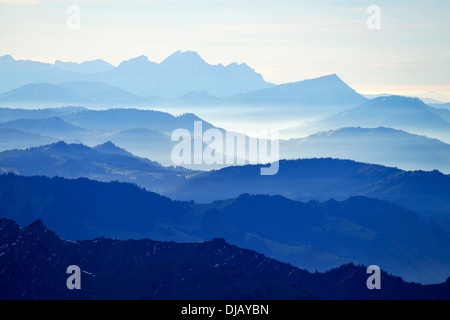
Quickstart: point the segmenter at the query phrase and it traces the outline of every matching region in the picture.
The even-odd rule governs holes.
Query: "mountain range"
[[[177,116],[161,111],[126,108],[118,108],[103,110],[95,110],[83,108],[77,108],[68,107],[64,108],[34,109],[28,110],[24,109],[4,108],[0,108],[0,125],[5,128],[14,128],[20,130],[36,131],[39,126],[46,130],[59,130],[59,126],[64,126],[64,130],[58,133],[59,136],[66,128],[69,134],[74,130],[74,126],[83,128],[80,131],[94,131],[98,133],[115,133],[122,130],[140,129],[141,128],[159,131],[170,136],[173,131],[177,129],[184,128],[193,133],[194,121],[202,121],[203,131],[214,127],[213,125],[191,113],[185,113]],[[31,128],[27,129],[27,123],[31,123]]]
[[[58,60],[55,61],[54,66],[61,70],[73,72],[77,73],[88,74],[98,73],[110,71],[110,70],[114,69],[114,66],[100,59],[96,59],[98,60],[86,61],[81,63],[69,62],[65,62]]]
[[[450,263],[450,111],[447,104],[438,104],[445,96],[435,92],[423,93],[422,99],[391,95],[362,96],[335,74],[284,84],[271,84],[245,63],[210,65],[194,51],[177,51],[158,64],[141,55],[114,66],[102,60],[46,63],[16,60],[10,56],[0,57],[0,105],[9,107],[0,109],[0,299],[109,299],[210,299],[449,299]],[[253,126],[281,129],[279,171],[273,176],[261,176],[261,168],[269,164],[249,164],[251,142],[257,142],[256,138],[240,134],[245,142],[246,162],[238,166],[232,163],[173,166],[172,151],[177,142],[170,139],[175,129],[184,129],[193,150],[200,145],[204,151],[208,141],[193,138],[194,124],[202,121],[202,130],[215,129],[227,138],[213,142],[224,148],[233,132],[214,125]],[[82,266],[85,291],[68,291],[65,286],[65,268],[72,263]],[[365,266],[376,264],[383,270],[383,290],[367,291]],[[214,154],[221,157],[230,150],[215,149]]]
[[[0,142],[0,151],[20,148],[35,147],[61,140],[71,143],[82,143],[92,146],[110,141],[142,157],[148,158],[166,165],[172,165],[171,154],[172,148],[179,142],[170,140],[172,132],[177,129],[185,129],[192,133],[194,129],[194,121],[202,121],[203,131],[214,127],[213,125],[199,118],[193,114],[183,114],[179,116],[174,116],[168,113],[150,110],[126,109],[91,110],[83,108],[76,108],[68,107],[66,108],[25,110],[21,109],[0,108],[0,120],[7,120],[0,123],[0,136],[11,137]],[[194,166],[198,170],[202,166]]]
[[[324,158],[315,159],[280,160],[278,174],[270,176],[263,176],[259,174],[262,165],[254,165],[236,166],[200,173],[188,179],[173,193],[166,194],[175,199],[184,200],[194,200],[198,202],[206,203],[220,199],[224,200],[234,198],[244,193],[257,194],[282,195],[293,200],[306,201],[314,199],[322,201],[332,198],[341,200],[353,196],[365,196],[387,200],[412,210],[425,220],[433,221],[450,230],[450,176],[442,174],[438,171],[406,171],[394,168],[346,160]]]
[[[281,108],[286,108],[292,112],[297,113],[301,110],[321,114],[345,110],[363,103],[367,100],[352,89],[336,75],[329,75],[318,78],[274,86],[269,88],[225,97],[220,97],[212,95],[206,91],[205,87],[193,88],[198,90],[189,92],[175,97],[167,98],[154,95],[142,96],[128,92],[117,84],[111,85],[97,80],[69,81],[56,84],[50,83],[31,83],[0,94],[0,104],[7,106],[30,106],[34,107],[39,106],[50,107],[48,106],[75,105],[92,106],[97,108],[114,106],[119,107],[178,107],[201,106],[219,108],[233,106],[259,108],[263,107],[267,111],[274,107]]]
[[[199,243],[181,243],[153,241],[148,239],[134,240],[119,240],[104,237],[76,242],[62,240],[39,220],[21,229],[14,221],[0,218],[0,265],[7,266],[0,271],[0,299],[143,299],[147,300],[172,299],[232,299],[287,299],[291,300],[330,299],[395,299],[449,299],[449,282],[433,285],[423,285],[405,282],[400,278],[381,272],[382,290],[368,290],[365,285],[368,276],[365,267],[347,264],[323,273],[311,273],[274,260],[252,251],[233,246],[220,239]],[[67,290],[66,285],[67,275],[65,268],[75,264],[81,268],[81,290]]]
[[[278,85],[274,87],[238,95],[225,100],[223,104],[251,105],[276,107],[288,105],[295,106],[302,106],[320,108],[331,107],[344,109],[353,106],[360,105],[368,100],[352,89],[335,74],[317,78],[305,80],[297,82]]]
[[[184,52],[177,51],[160,63],[150,62],[147,57],[143,56],[124,61],[115,67],[101,60],[89,61],[80,64],[57,61],[53,64],[31,61],[15,60],[10,56],[0,57],[0,104],[7,106],[41,106],[81,105],[95,107],[121,106],[134,107],[213,106],[221,108],[231,105],[257,107],[290,107],[292,113],[297,110],[291,106],[317,112],[340,111],[363,103],[368,100],[356,92],[346,84],[335,74],[296,82],[277,85],[264,81],[261,75],[245,64],[232,63],[226,66],[208,64],[195,52],[190,51]]]
[[[17,174],[28,176],[36,175],[55,176],[74,178],[84,177],[101,181],[120,181],[133,183],[152,191],[160,193],[166,193],[180,185],[186,177],[197,173],[181,167],[165,167],[156,162],[143,158],[139,158],[109,142],[91,148],[80,144],[70,144],[61,141],[49,145],[21,150],[15,150],[0,152],[0,172],[13,172]]]
[[[87,130],[72,124],[68,123],[64,121],[60,118],[55,116],[55,117],[46,118],[42,119],[23,119],[13,120],[6,122],[0,122],[0,128],[10,128],[31,133],[44,135],[48,136],[52,136],[56,138],[82,138]],[[12,143],[15,141],[11,141]]]
[[[178,50],[160,63],[150,62],[147,57],[143,56],[124,61],[115,67],[101,61],[88,62],[80,64],[74,64],[58,62],[54,64],[20,60],[15,60],[10,56],[0,57],[0,92],[6,92],[31,83],[45,83],[56,84],[71,81],[90,81],[101,82],[110,86],[116,87],[142,97],[157,96],[164,98],[173,98],[181,96],[190,92],[203,90],[214,96],[223,97],[274,86],[264,80],[261,75],[245,64],[232,63],[226,66],[221,64],[217,65],[208,64],[195,52],[190,51],[182,52]]]
[[[9,106],[30,106],[34,107],[39,106],[43,106],[47,107],[52,106],[58,107],[62,105],[80,105],[101,107],[120,106],[156,106],[165,103],[166,99],[150,96],[144,98],[121,89],[98,81],[71,81],[57,84],[47,83],[32,83],[4,93],[0,95],[0,103]]]
[[[348,110],[326,116],[320,119],[305,122],[299,125],[285,131],[284,134],[291,136],[303,136],[322,131],[332,130],[344,127],[357,127],[374,128],[382,126],[406,131],[412,133],[421,134],[436,138],[448,143],[450,142],[450,111],[443,109],[437,109],[427,105],[417,98],[411,98],[399,96],[390,96],[386,97],[379,97]]]
[[[0,211],[3,217],[17,221],[19,225],[24,226],[40,219],[61,237],[70,240],[82,240],[102,236],[124,239],[149,238],[166,241],[197,242],[219,237],[233,244],[260,252],[270,257],[310,270],[325,270],[350,262],[361,264],[376,264],[386,271],[400,276],[409,281],[432,283],[444,281],[450,272],[450,233],[437,225],[422,220],[413,212],[388,202],[364,197],[353,197],[343,201],[301,202],[290,200],[281,196],[251,195],[245,194],[233,199],[205,204],[174,201],[130,184],[115,182],[99,182],[86,179],[67,180],[62,178],[28,177],[10,175],[0,175]]]
[[[286,140],[280,140],[280,159],[319,158],[327,157],[343,159],[351,159],[357,161],[396,167],[406,170],[438,170],[446,174],[450,173],[450,145],[437,140],[420,135],[411,134],[404,131],[383,127],[374,128],[346,127],[310,135],[304,138],[298,138]]]
[[[450,102],[448,103],[438,103],[428,104],[431,106],[436,108],[440,108],[450,110]]]
[[[168,166],[172,165],[171,152],[177,141],[171,141],[171,134],[175,129],[184,128],[193,134],[194,121],[202,121],[203,132],[212,128],[217,128],[225,135],[225,130],[216,127],[193,114],[183,114],[176,117],[168,113],[150,110],[126,109],[89,110],[85,108],[67,107],[63,108],[26,110],[22,109],[0,108],[0,128],[4,129],[1,134],[19,139],[4,139],[0,145],[1,150],[29,147],[35,147],[60,140],[72,143],[81,143],[92,146],[109,141],[141,157],[145,157]],[[397,167],[407,170],[438,170],[445,173],[450,173],[448,161],[449,145],[438,140],[409,133],[405,131],[382,127],[372,128],[348,127],[324,132],[319,132],[303,138],[280,140],[280,159],[288,159],[322,157],[330,157],[355,160]],[[218,165],[214,167],[198,165],[187,166],[191,168],[205,170],[217,169],[224,166]],[[440,122],[448,123],[441,117],[446,117],[445,113],[441,112]],[[433,123],[429,123],[428,130],[434,130]],[[246,137],[246,147],[248,148],[250,139]],[[346,122],[338,120],[336,126]],[[28,142],[22,141],[28,136]],[[410,99],[407,103],[416,102]],[[226,145],[224,140],[224,151]]]
[[[20,149],[24,149],[32,147],[50,144],[58,141],[59,139],[42,135],[25,132],[11,128],[0,128],[0,150]]]
[[[435,221],[450,230],[450,215],[448,197],[449,177],[437,171],[406,171],[395,168],[359,162],[326,158],[281,161],[279,173],[272,177],[262,176],[258,174],[260,166],[252,165],[225,168],[206,172],[189,170],[182,167],[165,167],[154,161],[137,157],[109,141],[93,148],[80,144],[69,144],[60,142],[22,150],[11,150],[0,152],[0,171],[30,176],[34,175],[57,176],[69,178],[84,177],[101,181],[120,181],[134,183],[151,191],[166,195],[176,199],[206,202],[237,197],[242,193],[261,194],[280,194],[295,200],[309,201],[313,199],[326,200],[330,198],[345,199],[353,195],[362,195],[389,200],[411,209],[427,220]],[[340,143],[327,138],[328,144],[321,141],[316,145],[324,145],[323,152],[330,152],[334,147],[339,151]],[[435,156],[438,161],[439,149],[434,153],[427,149],[418,149],[417,156],[422,152],[423,161],[434,161],[426,158]],[[301,150],[311,149],[314,144],[308,147],[308,140],[304,140],[295,141],[295,147]],[[361,145],[368,139],[358,129],[356,134],[350,132],[351,137],[361,135]],[[368,129],[368,135],[381,134],[385,129],[389,133],[390,129],[381,128],[373,133]],[[373,145],[366,141],[366,150],[377,152]],[[388,153],[384,147],[385,152],[378,150],[379,155]],[[356,157],[358,149],[356,143],[354,153]],[[294,149],[292,140],[288,147]],[[440,150],[441,154],[445,152],[448,148]],[[345,134],[346,129],[337,134]],[[149,140],[153,132],[149,131]],[[282,143],[281,152],[285,149]]]

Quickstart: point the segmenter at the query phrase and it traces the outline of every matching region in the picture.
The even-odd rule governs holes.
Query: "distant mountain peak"
[[[10,55],[5,55],[0,57],[0,61],[15,61],[15,59]]]
[[[104,61],[105,60],[97,59],[95,60],[85,61],[80,63],[76,62],[66,62],[59,60],[55,60],[53,65],[57,68],[64,71],[77,73],[88,74],[100,73],[108,71],[114,69],[115,67],[109,63]]]
[[[78,152],[88,150],[91,148],[79,143],[68,143],[62,140],[58,141],[58,142],[44,146],[38,147],[36,149],[52,150],[53,151],[65,153],[67,152],[71,153],[74,152]]]
[[[140,61],[149,62],[149,61],[148,57],[144,55],[139,55],[141,56],[138,56],[127,61],[135,60],[133,61]]]
[[[46,147],[50,149],[55,149],[59,150],[66,149],[71,146],[69,144],[62,140],[61,140],[57,142],[43,147]]]
[[[331,74],[329,74],[312,79],[310,80],[322,81],[326,81],[324,80],[331,81],[336,81],[344,83],[346,83],[335,73]]]
[[[379,105],[387,106],[390,108],[396,109],[400,108],[404,108],[413,109],[411,108],[428,109],[429,107],[423,101],[416,97],[411,97],[395,95],[390,95],[388,96],[384,96],[378,97],[368,101],[365,105],[374,106],[381,106]]]
[[[26,227],[24,227],[24,230],[28,233],[39,234],[44,233],[48,231],[43,222],[41,219],[38,219],[30,224]]]
[[[237,69],[237,68],[244,69],[248,69],[252,71],[256,71],[255,70],[245,63],[241,63],[233,62],[226,66],[226,68]]]
[[[101,59],[97,59],[93,60],[85,61],[86,62],[94,62],[107,63],[107,62]]]
[[[336,74],[330,74],[322,76],[316,78],[306,79],[294,82],[287,83],[279,85],[280,87],[299,86],[307,85],[324,86],[330,86],[330,85],[334,86],[345,87],[351,89],[352,91],[356,91],[350,87]]]
[[[93,104],[111,105],[118,104],[122,105],[153,104],[156,97],[167,98],[176,98],[189,92],[203,90],[216,97],[226,97],[271,87],[273,84],[266,82],[261,75],[244,63],[225,66],[206,62],[196,51],[183,51],[179,50],[174,52],[160,63],[152,62],[144,54],[121,62],[118,66],[112,65],[100,59],[81,63],[56,60],[53,64],[34,61],[15,61],[9,56],[0,57],[2,72],[6,72],[4,79],[0,84],[0,103],[25,102],[32,104],[36,102],[47,103],[80,105]],[[99,81],[132,94],[133,96],[124,97],[123,92],[117,96],[111,95],[105,99],[82,92],[65,92],[56,86],[47,90],[58,91],[56,95],[40,90],[30,93],[22,93],[13,90],[21,88],[28,89],[25,84],[42,82],[57,83],[72,82],[81,80]],[[18,71],[24,76],[18,77],[14,76]]]
[[[29,227],[34,228],[45,228],[43,221],[40,219],[39,219],[35,221],[30,224]]]
[[[212,243],[210,244],[217,245],[228,245],[228,244],[225,239],[226,238],[214,238],[208,242]]]
[[[396,95],[386,95],[388,96],[383,96],[372,99],[375,101],[384,101],[407,102],[405,101],[413,102],[417,103],[424,104],[419,98],[415,97],[411,97]]]
[[[174,63],[206,63],[200,55],[195,51],[182,51],[178,50],[169,56],[161,62],[161,64]]]
[[[218,98],[214,96],[203,90],[198,90],[200,91],[192,91],[187,93],[177,98],[185,102],[189,102],[192,101],[198,104],[198,103],[206,101],[213,101],[217,99],[219,99]]]
[[[140,67],[150,65],[155,65],[157,64],[149,60],[147,56],[143,55],[140,55],[140,56],[133,58],[124,61],[119,64],[118,68],[128,67],[132,66],[133,67]]]
[[[182,119],[189,121],[195,121],[202,120],[199,117],[192,113],[186,113],[182,114],[176,117]]]
[[[129,156],[133,156],[132,154],[124,149],[117,146],[112,142],[111,141],[107,141],[107,142],[98,145],[92,148],[103,153],[114,154],[124,155]]]
[[[97,145],[96,147],[103,148],[118,148],[113,142],[109,141],[106,142],[102,144]]]
[[[62,140],[60,141],[59,141],[53,144],[53,145],[58,147],[63,146],[68,146],[69,144]]]
[[[57,116],[52,116],[54,117],[50,117],[46,119],[50,121],[61,122],[65,122],[65,121],[61,119],[61,118]]]
[[[392,132],[390,133],[397,132],[405,132],[400,130],[382,126],[371,128],[366,128],[358,126],[354,126],[356,127],[342,127],[332,130],[325,132],[324,133],[328,134],[349,132],[351,133],[355,133],[364,131],[369,132]],[[317,133],[320,134],[321,132]]]
[[[230,98],[231,103],[239,104],[268,105],[272,106],[283,105],[312,106],[325,107],[332,106],[337,109],[347,109],[351,107],[357,106],[367,101],[367,99],[363,97],[343,81],[335,73],[317,78],[307,79],[301,81],[286,83],[263,89],[238,95]]]
[[[0,231],[1,231],[6,234],[7,232],[8,234],[11,230],[18,231],[19,229],[19,227],[15,221],[7,219],[8,218],[0,218]]]

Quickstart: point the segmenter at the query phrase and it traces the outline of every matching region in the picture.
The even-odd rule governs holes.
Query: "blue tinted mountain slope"
[[[53,64],[27,60],[16,60],[9,55],[0,57],[0,91],[1,93],[12,90],[30,83],[53,83],[53,84],[65,81],[72,81],[81,80],[85,75],[62,70],[54,66]]]
[[[0,299],[7,299],[188,299],[311,299],[315,297],[301,289],[299,278],[292,282],[286,275],[294,270],[296,275],[309,275],[308,273],[267,258],[260,254],[229,245],[221,239],[215,239],[209,242],[187,244],[153,241],[148,239],[123,241],[105,238],[84,241],[75,243],[62,240],[44,226],[41,221],[37,221],[21,229],[12,221],[0,219],[0,243],[2,247],[0,258],[0,265],[5,266],[0,273]],[[82,269],[82,290],[66,290],[63,268],[75,263]],[[262,262],[266,265],[264,270],[257,271],[253,267]],[[22,272],[11,266],[22,265]],[[440,290],[431,290],[434,294],[441,296]],[[15,241],[16,250],[8,250]],[[276,274],[275,269],[283,272],[282,276]]]
[[[322,270],[351,261],[365,264],[375,261],[391,272],[402,275],[408,279],[427,281],[441,273],[434,281],[445,278],[450,266],[445,252],[450,249],[442,247],[442,242],[450,241],[450,233],[433,224],[425,223],[412,212],[383,201],[362,197],[353,197],[341,202],[331,200],[323,203],[311,202],[307,203],[297,202],[278,196],[256,196],[242,195],[235,200],[213,203],[205,213],[200,234],[211,235],[212,230],[216,236],[224,237],[237,244],[257,250],[282,261],[287,261],[310,270]],[[443,251],[437,257],[435,249]],[[421,233],[420,240],[416,237]]]
[[[0,274],[0,298],[5,299],[273,299],[449,299],[449,283],[425,286],[405,282],[401,279],[382,272],[383,290],[367,290],[364,285],[367,276],[365,267],[348,264],[324,273],[309,273],[251,251],[227,244],[222,238],[202,243],[180,243],[152,241],[147,239],[122,241],[108,238],[102,238],[74,243],[62,240],[44,226],[40,220],[22,228],[10,220],[0,219],[0,242],[1,246],[0,265],[5,265]],[[83,290],[67,290],[64,285],[67,279],[63,270],[69,264],[77,264],[83,272],[82,276]],[[12,266],[22,265],[22,273]]]
[[[156,130],[166,134],[170,134],[176,129],[183,128],[193,132],[194,121],[202,121],[203,130],[216,127],[191,113],[185,113],[177,116],[164,112],[152,110],[146,110],[131,108],[117,108],[102,110],[87,109],[82,107],[62,107],[64,108],[26,109],[0,108],[0,121],[6,122],[15,120],[34,119],[37,124],[38,120],[43,121],[47,118],[55,119],[56,117],[75,126],[78,126],[88,130],[97,130],[100,132],[116,133],[116,131],[144,128],[151,130]]]
[[[97,81],[105,81],[110,85],[121,88],[126,91],[139,95],[146,96],[151,94],[148,91],[147,83],[151,74],[153,73],[158,64],[148,60],[147,56],[141,55],[141,56],[124,61],[119,64],[117,68],[112,69],[107,72],[95,75],[94,78]]]
[[[0,104],[9,106],[12,105],[36,107],[42,107],[81,104],[85,106],[104,107],[114,105],[118,106],[125,105],[129,106],[146,105],[160,101],[164,99],[150,98],[146,99],[129,93],[123,90],[100,82],[88,81],[72,81],[58,84],[42,83],[36,83],[28,84],[13,90],[0,94]]]
[[[117,155],[134,157],[134,155],[124,149],[120,148],[115,145],[110,141],[103,143],[92,148],[103,153]],[[156,165],[157,165],[157,163],[153,162],[150,162]]]
[[[166,101],[168,106],[202,106],[200,105],[207,106],[213,106],[219,104],[222,100],[222,99],[211,95],[204,91],[194,91],[183,95],[177,98]]]
[[[221,97],[271,87],[270,83],[265,82],[261,75],[245,64],[231,64],[227,66],[220,65],[211,65],[205,62],[196,52],[190,51],[183,52],[177,51],[158,64],[151,62],[144,56],[129,60],[121,64],[115,69],[97,76],[98,80],[117,86],[135,94],[143,96],[154,95],[169,98],[175,98],[193,91],[204,91],[212,95]]]
[[[280,161],[278,174],[271,176],[260,176],[260,165],[249,165],[237,167],[230,167],[215,171],[201,173],[188,179],[175,193],[169,194],[172,198],[186,200],[193,200],[201,202],[208,202],[220,199],[234,198],[243,193],[258,194],[279,194],[295,200],[307,201],[311,200],[345,199],[351,196],[361,195],[388,200],[410,209],[419,214],[423,219],[435,221],[450,230],[450,177],[437,171],[428,172],[422,171],[405,171],[398,169],[346,160],[330,159],[284,160]]]
[[[443,119],[448,122],[450,122],[450,110],[444,107],[431,107],[433,108],[429,110],[431,111]]]
[[[86,110],[84,107],[59,107],[57,108],[30,109],[16,108],[0,108],[0,121],[4,122],[9,121],[21,119],[40,119],[49,118],[64,113]]]
[[[420,99],[397,96],[389,96],[374,99],[352,109],[325,117],[322,119],[306,122],[284,132],[291,135],[302,135],[331,130],[343,127],[362,127],[371,128],[383,126],[406,131],[411,133],[422,134],[439,139],[445,142],[450,142],[450,124],[439,115],[442,112],[425,104]]]
[[[32,83],[47,82],[54,84],[65,82],[101,83],[122,89],[122,93],[116,92],[110,95],[102,95],[97,100],[95,95],[72,96],[71,92],[67,92],[67,97],[62,100],[45,94],[34,102],[58,102],[66,104],[95,104],[102,103],[102,107],[110,104],[134,106],[140,105],[151,106],[174,106],[198,104],[212,106],[235,105],[246,105],[255,107],[268,106],[272,107],[293,106],[308,108],[313,107],[321,110],[320,114],[342,110],[361,104],[367,100],[347,85],[335,74],[297,82],[277,85],[266,82],[261,75],[245,63],[224,65],[212,65],[204,61],[197,52],[189,51],[177,51],[159,63],[151,62],[145,55],[124,61],[117,66],[103,72],[86,72],[83,64],[55,63],[55,65],[46,63],[17,61],[8,56],[2,58],[8,66],[3,70],[5,79],[20,69],[22,73],[22,80],[11,84],[0,85],[0,92],[12,91],[0,97],[0,103],[18,103],[26,101],[25,97],[30,96],[28,87],[18,88]],[[38,70],[28,77],[27,66]],[[23,95],[17,95],[13,89],[23,91]],[[41,75],[39,69],[46,73]]]
[[[58,68],[65,71],[75,72],[87,74],[97,73],[104,72],[108,71],[114,68],[114,66],[100,59],[96,59],[98,60],[86,61],[81,63],[69,62],[65,62],[58,60],[55,61],[54,65]]]
[[[144,128],[136,128],[133,129],[117,131],[112,133],[104,134],[103,137],[111,141],[117,145],[125,147],[129,151],[139,156],[144,157],[168,166],[173,165],[173,163],[170,157],[173,147],[178,143],[175,141],[171,141],[171,136],[156,130],[152,130]]]
[[[157,96],[168,98],[175,98],[193,91],[205,91],[214,96],[222,97],[267,88],[273,85],[265,81],[261,75],[245,64],[215,65],[208,64],[195,52],[189,51],[183,52],[177,51],[160,63],[150,62],[147,57],[142,56],[120,63],[118,67],[106,68],[104,64],[100,68],[100,62],[95,62],[94,68],[100,72],[85,72],[88,62],[77,65],[60,63],[52,64],[33,61],[14,60],[11,56],[0,57],[0,92],[6,92],[31,83],[47,82],[54,84],[70,81],[96,81],[108,84],[142,97]]]
[[[38,103],[52,104],[57,105],[68,102],[78,104],[84,103],[88,101],[83,97],[69,90],[55,84],[47,83],[31,83],[1,94],[0,95],[0,104],[12,105],[16,104],[20,106],[24,104],[34,105]]]
[[[92,130],[102,130],[107,131],[122,130],[126,130],[138,128],[146,128],[152,130],[156,130],[170,134],[176,129],[183,128],[193,131],[194,125],[194,121],[203,121],[195,115],[188,113],[178,116],[174,116],[168,113],[150,110],[128,109],[110,109],[106,110],[85,110],[77,112],[66,113],[60,115],[61,118],[70,123]],[[210,128],[214,127],[204,120],[203,125],[204,130]]]
[[[4,217],[15,219],[20,225],[25,225],[40,218],[59,235],[66,239],[76,240],[102,236],[102,235],[120,238],[136,238],[149,237],[160,240],[172,240],[187,241],[198,240],[198,237],[184,234],[174,227],[185,224],[187,214],[193,210],[188,203],[176,202],[152,192],[147,191],[132,184],[113,182],[108,183],[95,181],[84,178],[70,180],[57,177],[51,178],[40,176],[29,177],[9,175],[0,175],[1,184],[0,199],[1,212]]]
[[[128,184],[95,182],[85,179],[70,180],[55,178],[2,175],[0,179],[0,211],[4,217],[15,220],[21,225],[26,225],[37,219],[41,219],[61,237],[74,240],[96,237],[102,235],[121,238],[135,238],[148,237],[159,240],[194,241],[222,237],[234,244],[261,252],[269,256],[311,270],[323,270],[349,262],[380,265],[384,270],[400,275],[406,279],[424,282],[444,281],[450,272],[450,234],[436,225],[422,221],[412,212],[387,202],[361,197],[351,198],[343,202],[303,203],[294,201],[278,196],[255,196],[243,195],[236,199],[203,205],[198,205],[191,202],[177,202]]]
[[[139,96],[131,94],[128,92],[119,88],[108,85],[101,82],[87,81],[75,81],[71,82],[64,82],[59,84],[59,86],[72,92],[84,98],[87,103],[103,106],[110,106],[111,104],[118,105],[135,105],[146,102],[144,101],[146,100]]]
[[[307,137],[280,141],[280,158],[285,159],[328,157],[353,160],[396,167],[406,170],[438,170],[444,173],[450,173],[450,145],[435,139],[431,139],[424,136],[410,134],[404,131],[381,127],[375,128],[342,128],[332,131],[316,133]]]
[[[99,76],[93,80],[71,81],[57,84],[44,83],[31,83],[4,93],[0,95],[0,103],[7,105],[28,103],[43,106],[47,103],[71,105],[72,104],[82,104],[86,106],[108,106],[112,105],[172,107],[177,106],[217,106],[238,105],[275,108],[295,106],[303,111],[324,113],[347,109],[368,101],[346,84],[336,75],[330,75],[318,78],[274,86],[265,89],[254,91],[251,87],[248,92],[239,95],[225,97],[213,89],[204,89],[214,85],[214,78],[218,76],[207,71],[201,84],[190,81],[183,82],[181,78],[188,78],[198,74],[193,71],[186,72],[170,70],[164,71],[169,73],[170,77],[162,75],[162,79],[150,77],[147,73],[161,72],[162,66],[150,67],[148,60],[141,57],[123,63],[118,68],[108,72],[109,76]],[[152,80],[160,89],[150,88],[137,90],[143,86],[149,87]],[[175,87],[174,78],[178,78],[179,87]],[[223,78],[219,81],[226,82],[227,78]],[[176,92],[168,97],[170,91]],[[290,108],[291,112],[300,110]],[[318,110],[306,110],[313,107]],[[225,70],[231,66],[221,67]],[[127,85],[124,79],[129,79]],[[223,84],[220,88],[229,86]]]
[[[81,138],[86,133],[86,129],[71,124],[66,122],[59,118],[60,117],[55,116],[55,117],[40,119],[24,119],[14,120],[6,122],[0,122],[0,128],[11,128],[28,132],[33,133],[46,135],[56,137],[77,138]]]
[[[137,155],[151,159],[167,165],[172,165],[171,154],[173,146],[179,141],[171,141],[171,133],[177,129],[185,129],[193,134],[195,121],[201,121],[203,130],[215,128],[213,125],[201,119],[195,115],[189,113],[176,116],[163,112],[150,110],[130,109],[117,109],[95,110],[73,107],[60,108],[27,110],[22,109],[0,108],[0,120],[10,120],[0,124],[0,127],[10,127],[33,133],[37,132],[64,140],[68,142],[80,142],[91,146],[111,141],[123,148]],[[37,124],[44,123],[56,122],[66,123],[67,130],[56,130],[56,125],[44,125],[40,131]],[[12,139],[8,145],[10,150],[21,146],[15,145]],[[73,130],[74,126],[80,128],[79,133]],[[41,117],[51,115],[49,119],[39,119]],[[42,145],[30,143],[26,146],[37,146]],[[202,169],[198,166],[193,166],[197,169]]]
[[[58,141],[58,139],[42,135],[25,132],[18,130],[10,128],[0,128],[0,151],[8,150],[13,149],[23,149],[31,147],[53,143]]]
[[[122,181],[134,183],[153,191],[160,192],[168,192],[183,182],[184,176],[193,173],[183,168],[166,167],[147,159],[139,158],[109,142],[92,148],[79,144],[67,144],[62,141],[54,144],[23,150],[4,151],[0,153],[0,170],[13,172],[24,175],[33,175],[58,176],[72,178],[85,177],[101,181]]]
[[[282,84],[272,88],[246,93],[226,99],[226,103],[261,106],[271,106],[275,107],[289,105],[294,106],[313,107],[317,108],[321,107],[325,107],[337,110],[341,110],[359,105],[368,100],[361,96],[341,80],[337,75],[333,74],[314,79],[305,80],[293,83]]]
[[[432,104],[428,104],[432,107],[440,109],[439,108],[450,110],[450,102],[448,103],[442,103]]]

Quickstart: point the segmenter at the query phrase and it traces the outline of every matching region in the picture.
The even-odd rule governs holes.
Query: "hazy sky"
[[[195,1],[181,0],[95,0],[91,1],[37,0],[0,0],[0,55],[11,54],[14,58],[52,62],[56,60],[80,62],[100,58],[113,64],[144,54],[152,61],[159,62],[176,50],[195,50],[210,64],[245,62],[263,75],[266,80],[276,83],[292,82],[335,72],[352,87],[361,92],[425,91],[434,90],[450,93],[450,0],[367,1],[363,0],[319,0],[313,1],[291,0],[199,0]],[[369,30],[367,26],[367,7],[374,4],[380,7],[381,29]],[[73,4],[80,8],[80,29],[69,29],[67,8]]]

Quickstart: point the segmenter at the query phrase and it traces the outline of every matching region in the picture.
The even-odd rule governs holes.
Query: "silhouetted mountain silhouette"
[[[437,171],[404,171],[399,169],[345,160],[325,158],[317,159],[281,160],[279,164],[279,172],[272,176],[260,176],[261,165],[249,165],[224,168],[220,170],[201,173],[188,179],[176,192],[167,194],[173,198],[183,200],[194,200],[200,202],[209,202],[220,199],[234,198],[243,193],[260,194],[282,195],[295,200],[308,201],[314,199],[322,201],[332,198],[337,199],[346,199],[352,196],[361,195],[388,200],[410,209],[420,215],[423,219],[435,221],[450,230],[450,177]]]
[[[114,68],[114,66],[100,59],[96,59],[98,60],[87,61],[80,63],[69,62],[65,62],[58,60],[55,61],[54,65],[58,68],[65,71],[76,72],[88,74],[103,72],[109,71]]]
[[[56,116],[48,118],[42,119],[24,119],[14,120],[6,122],[0,123],[0,128],[12,128],[18,130],[29,132],[29,133],[42,134],[55,137],[81,137],[86,131],[85,129],[66,122]]]
[[[116,67],[110,67],[100,62],[95,62],[94,67],[100,72],[86,74],[84,64],[76,65],[56,63],[56,65],[32,61],[15,60],[10,56],[0,57],[0,83],[0,92],[6,92],[31,83],[46,82],[54,84],[69,81],[95,81],[117,87],[128,92],[142,97],[155,96],[175,98],[193,91],[205,91],[212,95],[222,97],[270,87],[274,85],[265,81],[260,74],[245,64],[213,65],[206,63],[196,52],[190,51],[183,52],[177,51],[168,57],[160,64],[149,61],[147,57],[141,56],[122,62]]]
[[[74,243],[61,240],[39,220],[21,229],[14,221],[0,218],[0,265],[4,266],[0,272],[0,299],[7,299],[450,299],[450,282],[426,286],[405,282],[400,278],[382,273],[382,290],[368,290],[365,285],[367,276],[365,267],[348,264],[324,273],[311,273],[274,260],[252,251],[229,245],[222,238],[200,243],[180,243],[152,241],[147,239],[126,241],[107,238],[101,238]],[[67,275],[64,270],[73,263],[81,268],[82,290],[67,290],[66,285]]]
[[[234,244],[261,252],[271,257],[311,270],[324,270],[350,262],[381,265],[384,270],[401,276],[405,279],[429,283],[443,281],[450,273],[450,234],[434,224],[425,222],[412,212],[387,202],[363,197],[354,197],[341,202],[329,201],[323,203],[311,202],[305,203],[293,201],[280,196],[256,196],[242,195],[235,199],[200,205],[189,202],[177,202],[128,184],[114,182],[104,183],[85,179],[69,180],[60,178],[28,177],[0,175],[0,211],[3,217],[16,220],[20,225],[26,225],[39,218],[62,238],[75,240],[104,236],[116,237],[124,239],[148,237],[156,240],[199,241],[221,237]]]
[[[280,159],[315,158],[329,157],[343,159],[352,159],[352,160],[397,167],[406,170],[438,170],[444,173],[450,173],[450,145],[437,140],[418,135],[411,134],[404,131],[382,127],[374,128],[349,127],[325,132],[320,132],[307,137],[280,141]]]
[[[28,176],[32,175],[59,176],[69,178],[85,177],[102,181],[120,181],[134,183],[156,192],[167,192],[175,188],[182,183],[186,175],[196,173],[181,167],[165,167],[156,162],[143,158],[139,158],[109,142],[91,148],[80,144],[69,144],[62,141],[53,144],[22,150],[15,150],[0,152],[0,168],[5,171],[9,171]]]
[[[335,109],[340,110],[359,105],[368,100],[356,92],[346,84],[335,74],[325,76],[292,83],[282,84],[274,87],[253,92],[246,93],[226,99],[226,103],[260,106],[263,105],[277,106],[288,105],[298,106],[325,107],[333,106]]]
[[[425,104],[419,99],[399,96],[389,96],[376,98],[354,108],[338,113],[330,115],[324,118],[304,123],[295,127],[285,131],[286,134],[296,134],[301,135],[336,129],[343,127],[354,127],[358,126],[362,127],[371,128],[383,126],[406,131],[411,133],[422,134],[439,139],[445,142],[449,142],[450,122],[444,119],[450,119],[450,113],[445,110],[439,110],[431,107]]]

